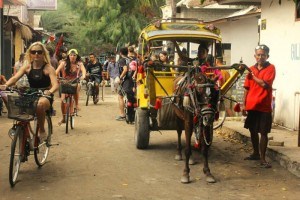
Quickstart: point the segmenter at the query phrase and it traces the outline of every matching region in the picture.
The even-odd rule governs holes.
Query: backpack
[[[126,76],[123,78],[126,79],[131,78],[133,75],[135,70],[136,72],[137,68],[137,58],[127,57],[123,58],[126,60],[126,65],[128,68],[128,70]],[[121,74],[123,70],[123,66],[120,66],[119,64],[119,73]]]

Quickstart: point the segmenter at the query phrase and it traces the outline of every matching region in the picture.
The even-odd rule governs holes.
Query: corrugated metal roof
[[[5,0],[3,1],[4,5],[16,5],[23,6],[27,5],[26,2],[26,0]]]
[[[212,23],[216,23],[231,20],[239,19],[241,18],[245,18],[253,16],[259,16],[261,13],[261,9],[256,7],[257,6],[251,6],[247,8],[233,13],[227,16],[216,20],[210,21]]]
[[[176,4],[176,7],[179,7],[184,5],[188,8],[195,7],[203,7],[213,4],[217,3],[217,1],[213,0],[206,0],[202,5],[200,0],[182,0]]]
[[[261,1],[263,0],[217,0],[218,3],[222,5],[261,5]]]

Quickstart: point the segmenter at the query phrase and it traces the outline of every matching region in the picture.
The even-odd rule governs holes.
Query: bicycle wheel
[[[74,98],[72,98],[72,105],[74,106],[71,106],[73,110],[71,114],[70,112],[70,125],[71,129],[74,129],[75,125],[75,116],[77,115],[77,111],[75,107],[74,108],[75,102]]]
[[[86,94],[87,98],[86,96],[86,106],[88,106],[89,98],[91,95],[92,87],[91,89],[91,84],[88,84],[88,86]]]
[[[226,117],[226,111],[225,104],[224,100],[222,100],[218,102],[218,115],[217,120],[216,118],[213,124],[213,129],[216,129],[223,125],[224,122]]]
[[[67,134],[68,132],[69,121],[70,115],[70,102],[71,104],[70,99],[72,98],[68,97],[67,96],[66,103],[66,113],[65,117],[66,127],[65,133]]]
[[[22,149],[23,133],[23,129],[21,126],[17,126],[16,128],[14,137],[11,144],[10,167],[9,165],[9,180],[11,187],[14,187],[15,183],[16,184],[20,167],[22,158]]]
[[[48,157],[51,144],[52,128],[52,123],[51,118],[47,113],[45,120],[45,130],[47,135],[47,139],[46,141],[42,141],[37,137],[35,137],[34,147],[34,156],[36,164],[40,167],[44,165]],[[37,132],[36,133],[37,135]]]

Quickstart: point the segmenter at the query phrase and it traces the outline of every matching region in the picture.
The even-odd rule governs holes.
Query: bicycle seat
[[[25,114],[20,114],[18,115],[12,116],[8,116],[8,118],[13,119],[19,121],[24,121],[26,122],[31,121],[35,118],[34,117],[33,115]]]

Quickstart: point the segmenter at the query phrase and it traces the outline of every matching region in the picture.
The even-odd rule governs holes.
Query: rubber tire
[[[223,99],[221,102],[220,100],[218,104],[219,116],[219,120],[214,122],[213,124],[213,128],[214,130],[222,126],[226,118],[226,112],[225,103]]]
[[[9,180],[11,187],[14,187],[17,181],[19,171],[21,163],[21,153],[20,148],[18,151],[16,148],[18,143],[19,146],[21,142],[22,144],[23,136],[23,129],[21,126],[17,126],[16,129],[14,137],[11,144],[11,153],[10,157],[9,174]],[[14,174],[15,164],[15,160],[17,163],[17,168],[15,173]],[[14,155],[19,154],[20,156],[16,156]]]
[[[77,111],[75,107],[75,100],[76,99],[72,98],[73,111],[69,118],[70,118],[70,125],[71,129],[74,129],[75,125],[75,116],[77,115]]]
[[[69,123],[70,113],[70,108],[71,102],[70,101],[70,97],[68,97],[67,100],[66,104],[67,103],[66,113],[65,120],[66,124],[66,128],[65,133],[68,134]]]
[[[86,106],[88,106],[89,98],[91,94],[91,85],[89,84],[87,89],[86,96],[87,96],[86,99]]]
[[[149,115],[149,111],[145,109],[137,108],[135,115],[135,130],[134,134],[135,144],[137,149],[144,149],[148,148],[149,144],[150,134],[150,128]]]
[[[41,141],[35,141],[35,144],[38,144],[38,147],[34,148],[34,156],[36,164],[40,167],[44,165],[48,157],[50,149],[51,140],[53,128],[52,125],[51,117],[47,114],[45,117],[45,120],[46,130],[48,130],[48,133],[47,142],[40,146],[39,147]],[[45,152],[42,160],[40,160],[41,150],[39,150],[43,148],[45,148]],[[39,140],[38,137],[35,137],[36,140]]]
[[[96,100],[96,86],[93,86],[92,91],[93,91],[92,95],[93,99],[92,97],[93,100],[93,102],[95,105],[99,102]],[[98,93],[98,97],[99,99],[99,95]]]
[[[76,116],[72,115],[70,117],[70,125],[71,129],[74,129],[75,125],[75,117]]]

